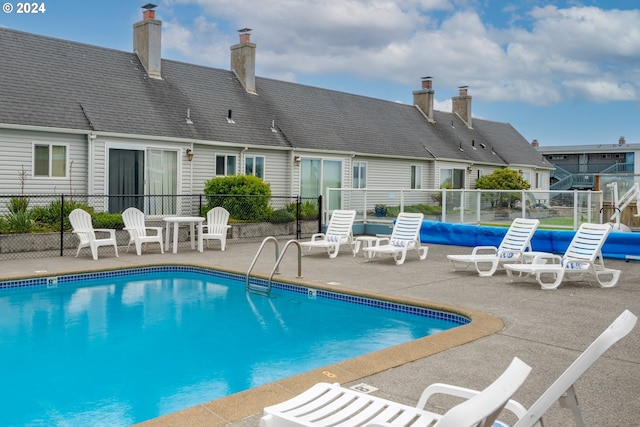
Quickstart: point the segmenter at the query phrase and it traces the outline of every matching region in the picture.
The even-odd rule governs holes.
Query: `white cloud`
[[[472,91],[481,91],[485,101],[522,101],[537,105],[548,105],[571,100],[636,100],[640,98],[640,35],[638,10],[606,10],[594,7],[560,8],[556,6],[535,7],[527,11],[505,8],[499,11],[473,8],[482,2],[434,0],[262,0],[257,8],[254,0],[167,0],[163,12],[170,17],[164,25],[163,49],[176,52],[191,61],[227,69],[229,62],[229,46],[238,42],[235,30],[245,27],[253,28],[252,41],[257,44],[257,75],[294,81],[303,75],[343,74],[398,83],[415,87],[421,75],[433,75],[435,89],[468,84]],[[187,9],[199,8],[200,16],[187,19],[180,12]]]

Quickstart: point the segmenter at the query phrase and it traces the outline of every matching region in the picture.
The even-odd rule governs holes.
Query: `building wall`
[[[21,194],[23,190],[20,177],[21,170],[25,170],[24,194],[81,193],[86,193],[87,171],[87,148],[86,135],[0,129],[0,145],[2,152],[0,159],[0,194]],[[34,143],[61,145],[67,146],[67,176],[63,178],[47,177],[34,177],[33,170]]]

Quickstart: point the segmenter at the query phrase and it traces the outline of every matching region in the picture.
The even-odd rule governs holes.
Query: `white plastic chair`
[[[477,426],[486,427],[491,426],[507,402],[526,379],[531,369],[528,365],[516,357],[502,375],[480,393],[452,408],[443,415],[423,410],[426,400],[421,398],[417,406],[413,407],[342,387],[337,384],[319,383],[297,396],[285,402],[264,408],[264,414],[260,421],[260,427],[290,427],[301,426],[316,427],[323,426],[350,427],[359,425],[370,426],[398,426],[468,427]]]
[[[73,233],[77,235],[79,239],[79,243],[76,255],[77,258],[82,248],[89,247],[91,251],[94,260],[98,260],[98,248],[102,246],[113,246],[114,248],[116,257],[118,257],[117,245],[115,231],[114,229],[93,229],[92,220],[90,214],[81,209],[74,209],[69,215],[69,220],[73,229]],[[96,238],[95,232],[109,233],[109,238]]]
[[[421,245],[420,238],[420,231],[424,216],[422,213],[412,213],[400,212],[397,217],[390,237],[380,237],[362,250],[369,255],[369,259],[375,257],[376,254],[385,255],[389,255],[393,257],[397,265],[404,264],[408,250],[414,250],[417,254],[420,260],[426,259],[428,251],[428,247]]]
[[[299,242],[302,247],[307,247],[310,252],[312,248],[321,248],[326,250],[330,258],[335,258],[339,251],[341,245],[349,245],[354,254],[354,246],[352,228],[355,220],[356,210],[333,210],[329,223],[327,227],[326,233],[317,233],[312,235],[311,241]]]
[[[466,268],[473,263],[479,275],[485,277],[492,276],[503,263],[524,262],[524,253],[531,250],[531,240],[539,224],[539,220],[535,219],[516,218],[512,223],[498,247],[492,246],[478,246],[474,247],[471,254],[453,254],[447,256],[454,270]]]
[[[125,226],[124,229],[128,231],[130,236],[129,242],[127,248],[127,253],[131,244],[134,243],[136,248],[137,255],[141,255],[142,245],[145,244],[145,250],[148,243],[159,243],[161,253],[164,253],[163,248],[162,233],[163,227],[150,227],[146,226],[144,213],[135,207],[131,207],[122,212],[122,218]],[[148,231],[151,231],[155,234],[149,234]]]
[[[207,224],[199,224],[199,232],[202,238],[200,241],[206,241],[208,249],[210,240],[216,240],[220,241],[221,249],[224,252],[226,245],[227,230],[232,227],[228,223],[229,217],[230,215],[228,211],[222,207],[215,207],[207,212]]]
[[[534,276],[537,281],[543,289],[557,289],[564,280],[583,280],[587,277],[595,278],[601,287],[612,287],[616,285],[620,276],[620,270],[605,268],[601,250],[611,230],[610,224],[597,224],[583,223],[574,236],[563,257],[547,253],[538,253],[530,264],[503,264],[507,274],[512,281],[517,277],[523,277]]]
[[[611,346],[630,333],[637,323],[637,317],[628,310],[624,310],[610,325],[556,380],[538,399],[528,410],[517,401],[511,400],[504,407],[519,418],[514,427],[544,427],[543,416],[555,402],[559,402],[561,407],[572,410],[576,427],[586,427],[577,398],[575,383]],[[435,394],[446,394],[468,399],[481,392],[460,387],[439,384],[427,388],[422,396],[425,401]],[[621,396],[622,400],[629,396]]]

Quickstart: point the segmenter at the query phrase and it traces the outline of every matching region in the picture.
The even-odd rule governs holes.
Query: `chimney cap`
[[[470,86],[466,85],[461,85],[463,86],[458,86],[458,89],[466,89]]]
[[[253,30],[250,28],[245,28],[247,27],[243,28],[237,31],[240,33],[247,33]]]
[[[432,76],[428,76],[424,77],[421,77],[421,80],[429,80],[433,78]]]
[[[158,6],[151,3],[149,3],[142,6],[143,9],[150,10],[154,9]]]

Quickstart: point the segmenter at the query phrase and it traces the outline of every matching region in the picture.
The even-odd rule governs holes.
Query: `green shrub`
[[[208,201],[207,211],[217,206],[222,206],[230,213],[230,217],[237,220],[252,221],[257,222],[269,220],[271,218],[272,208],[270,207],[271,191],[269,185],[259,178],[251,175],[234,175],[223,177],[215,177],[205,183],[204,192]]]
[[[295,215],[290,212],[286,209],[281,209],[277,210],[274,210],[271,215],[270,222],[276,224],[291,222],[295,220]]]
[[[122,215],[119,213],[97,212],[92,215],[92,221],[94,228],[120,229],[124,228],[124,224],[122,219]]]
[[[38,227],[45,230],[56,231],[60,231],[61,204],[62,206],[61,200],[57,200],[45,207],[34,207],[32,210],[33,214],[33,218]],[[85,203],[69,200],[64,202],[64,212],[63,219],[64,223],[63,230],[70,230],[71,228],[68,218],[71,211],[78,208],[85,210],[91,214],[94,212],[94,209]]]
[[[15,214],[24,213],[27,211],[29,203],[29,198],[25,197],[12,197],[7,205],[10,213]]]
[[[314,220],[318,219],[318,208],[316,202],[306,201],[302,203],[301,202],[299,215],[301,220]],[[295,217],[297,213],[297,202],[292,202],[287,205],[285,209]]]
[[[6,231],[10,233],[29,233],[33,230],[34,226],[33,215],[31,211],[19,211],[14,213],[12,212],[8,213],[5,217],[5,223]]]

